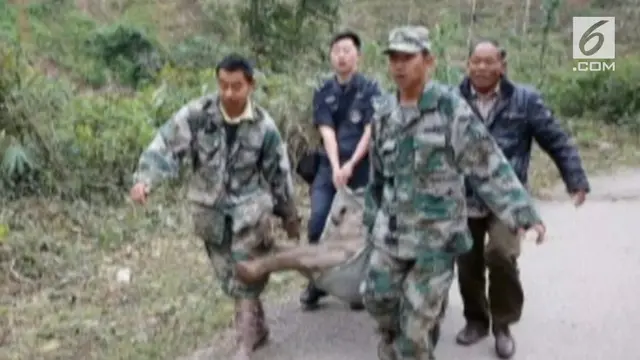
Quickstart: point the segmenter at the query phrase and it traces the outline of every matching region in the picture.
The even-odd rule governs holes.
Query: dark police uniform
[[[335,76],[322,84],[315,92],[313,98],[313,122],[315,126],[330,126],[335,130],[338,147],[339,160],[341,165],[348,161],[354,153],[367,125],[371,121],[373,114],[372,99],[380,94],[380,89],[376,81],[368,79],[357,72],[347,84],[340,84]],[[323,146],[319,155],[317,173],[311,186],[311,213],[308,225],[308,236],[310,244],[317,243],[322,233],[336,190],[332,180],[333,176],[330,161]],[[354,168],[348,187],[354,189],[366,186],[369,178],[370,164],[368,156],[365,156]],[[321,295],[311,287],[311,294],[303,294],[306,300],[301,298],[302,302],[313,305]]]

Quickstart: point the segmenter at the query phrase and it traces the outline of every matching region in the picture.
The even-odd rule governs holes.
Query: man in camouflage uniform
[[[397,93],[383,96],[376,102],[370,151],[372,173],[365,200],[364,224],[368,232],[368,243],[372,248],[366,275],[361,287],[367,311],[377,320],[381,334],[378,355],[381,360],[434,360],[434,332],[438,332],[443,306],[453,278],[455,257],[471,249],[471,239],[466,224],[465,177],[494,213],[514,232],[522,233],[530,229],[538,232],[538,241],[542,241],[545,229],[529,195],[486,129],[459,95],[429,79],[435,60],[431,52],[428,29],[410,26],[391,30],[387,50],[390,71],[398,87]]]
[[[265,110],[250,101],[254,85],[253,69],[249,62],[240,56],[230,55],[221,61],[216,68],[219,92],[190,102],[176,113],[162,128],[141,156],[130,195],[136,202],[144,202],[150,190],[163,179],[177,174],[181,160],[187,155],[193,157],[194,173],[187,197],[193,206],[193,218],[196,235],[204,241],[205,247],[223,291],[235,300],[236,311],[235,322],[238,345],[237,359],[249,359],[251,353],[267,340],[269,332],[265,322],[264,311],[259,298],[267,282],[266,278],[252,284],[245,284],[236,277],[235,262],[267,253],[273,246],[273,239],[269,237],[268,218],[271,212],[280,218],[290,238],[299,238],[299,220],[294,202],[290,164],[282,138],[273,120]]]

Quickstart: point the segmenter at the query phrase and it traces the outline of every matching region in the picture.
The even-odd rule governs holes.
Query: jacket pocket
[[[416,135],[414,143],[414,189],[412,198],[415,208],[419,213],[419,222],[426,222],[449,219],[455,216],[460,205],[460,199],[464,199],[462,179],[451,162],[450,150],[447,146],[445,133],[427,132]]]

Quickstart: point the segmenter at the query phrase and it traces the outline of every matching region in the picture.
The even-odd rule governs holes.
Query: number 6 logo
[[[609,20],[600,20],[588,28],[581,37],[578,45],[581,52],[586,56],[591,56],[597,52],[601,49],[603,45],[605,40],[605,36],[600,32],[595,31],[605,24],[609,22]],[[589,50],[585,49],[586,44],[594,38],[598,38],[596,44]]]
[[[610,59],[615,59],[615,17],[573,17],[572,45],[573,59],[597,60]]]

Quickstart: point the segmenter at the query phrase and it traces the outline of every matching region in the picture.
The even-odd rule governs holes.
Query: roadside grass
[[[211,267],[200,241],[192,236],[187,204],[176,199],[164,201],[159,193],[144,206],[128,206],[117,208],[100,208],[82,203],[69,204],[47,199],[27,199],[1,206],[0,221],[3,236],[0,245],[0,262],[5,265],[0,277],[0,358],[13,360],[36,359],[153,359],[170,358],[211,341],[216,330],[229,326],[234,306],[222,294],[214,280]],[[289,274],[272,277],[267,297],[278,295],[294,284],[301,284],[300,279]],[[276,236],[283,238],[283,233],[276,231]]]

